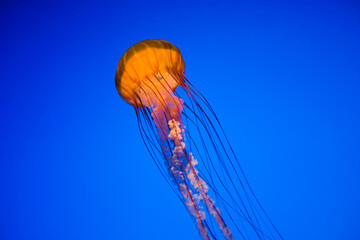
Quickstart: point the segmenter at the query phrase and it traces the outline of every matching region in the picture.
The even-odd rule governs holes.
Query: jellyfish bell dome
[[[128,103],[135,107],[145,106],[149,107],[153,105],[159,91],[165,89],[169,91],[175,91],[181,82],[184,75],[185,67],[185,63],[182,57],[180,50],[175,46],[169,42],[164,40],[144,40],[130,47],[122,56],[118,64],[115,77],[115,85],[120,96]]]

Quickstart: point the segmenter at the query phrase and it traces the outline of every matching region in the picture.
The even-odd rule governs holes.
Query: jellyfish
[[[185,62],[179,49],[168,41],[162,40],[144,40],[130,47],[123,55],[118,64],[115,77],[115,85],[120,96],[135,109],[140,134],[151,157],[162,175],[187,210],[201,237],[206,240],[211,239],[283,239],[256,197],[232,148],[216,114],[211,106],[204,96],[185,76]]]

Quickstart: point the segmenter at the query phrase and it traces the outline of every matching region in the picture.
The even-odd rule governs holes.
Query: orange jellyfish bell
[[[184,75],[185,67],[185,63],[182,57],[180,50],[175,46],[169,42],[164,40],[144,40],[132,46],[124,53],[119,62],[116,70],[115,83],[118,93],[125,101],[134,106],[150,106],[148,94],[152,92],[150,89],[158,89],[159,85],[168,87],[174,92],[178,86]]]

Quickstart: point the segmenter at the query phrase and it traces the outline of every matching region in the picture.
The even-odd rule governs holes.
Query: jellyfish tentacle
[[[186,80],[183,87],[187,94],[192,100],[195,104],[201,114],[205,117],[206,121],[200,119],[200,117],[194,111],[193,113],[200,121],[202,124],[209,123],[217,139],[221,139],[218,132],[215,129],[215,127],[209,117],[202,108],[193,94],[194,94],[200,98],[210,110],[210,111],[214,116],[221,129],[223,134],[224,134],[231,151],[234,154],[232,149],[226,137],[218,119],[216,115],[209,104],[206,99],[184,76]],[[255,214],[253,206],[254,203],[250,200],[250,197],[246,190],[243,182],[240,178],[240,175],[237,171],[232,161],[228,161],[230,165],[230,168],[234,171],[241,186],[244,191],[245,196],[251,211],[250,213],[246,207],[245,208],[245,203],[236,187],[233,188],[239,198],[246,215],[247,220],[254,230],[260,239],[259,234],[263,234],[262,231],[258,231],[259,227],[259,223],[257,218],[257,214]],[[221,164],[227,175],[229,171],[224,161],[221,156],[218,156]],[[230,160],[230,157],[222,141],[219,141],[220,145],[223,150],[225,154],[226,158]],[[204,128],[211,139],[214,139],[208,127],[204,126]],[[217,155],[220,151],[213,141],[212,143]],[[241,168],[240,169],[243,177],[244,177],[248,187],[249,185]],[[230,177],[229,180],[234,187],[236,185]],[[235,158],[239,166],[240,166],[236,157]],[[253,223],[253,218],[255,218],[255,223]],[[234,201],[235,205],[239,205]],[[242,212],[241,208],[239,208],[241,211]],[[224,185],[225,190],[226,189]]]
[[[167,143],[168,138],[173,140],[173,147],[171,157],[169,161],[169,169],[173,179],[183,197],[183,202],[187,207],[191,215],[195,217],[196,223],[201,235],[205,239],[210,239],[206,228],[203,220],[205,219],[205,214],[197,204],[195,199],[190,188],[185,180],[184,173],[182,168],[183,164],[183,149],[186,145],[177,139],[173,139],[169,138],[169,136],[161,135],[162,142]],[[164,129],[168,129],[166,118],[162,117],[165,115],[174,116],[178,116],[179,120],[179,114],[174,113],[174,106],[167,105],[165,110],[162,105],[158,103],[153,110],[152,117],[154,118],[154,122],[160,132]],[[169,148],[162,148],[163,151],[169,151]],[[164,153],[165,156],[169,156],[169,153]],[[171,132],[168,134],[172,134]],[[179,106],[176,107],[179,108]]]
[[[178,122],[173,119],[168,122],[170,130],[169,138],[173,141],[175,145],[174,151],[174,156],[179,155],[187,160],[185,170],[186,176],[192,187],[197,194],[193,194],[194,198],[198,202],[202,201],[208,211],[214,218],[216,222],[219,226],[224,236],[228,239],[233,239],[230,231],[226,225],[219,212],[214,205],[214,201],[211,199],[207,193],[208,187],[204,181],[198,176],[198,172],[195,168],[197,162],[190,152],[188,156],[185,150],[185,145],[184,140],[182,134],[185,130],[180,122]],[[204,218],[205,220],[205,213]]]
[[[172,173],[174,179],[178,186],[181,193],[185,199],[185,203],[188,207],[190,213],[196,218],[197,226],[202,236],[206,238],[207,234],[206,228],[204,227],[203,220],[205,220],[205,214],[198,203],[201,201],[205,206],[207,210],[214,218],[224,236],[228,239],[233,239],[230,231],[226,225],[219,212],[214,205],[213,201],[206,192],[208,188],[206,184],[198,175],[198,173],[193,164],[195,159],[191,160],[190,161],[185,148],[184,134],[185,130],[180,117],[183,109],[183,101],[175,96],[172,92],[169,85],[163,84],[159,81],[159,85],[156,85],[152,80],[148,78],[149,82],[154,85],[152,89],[155,93],[153,94],[161,96],[154,100],[156,105],[153,109],[152,115],[163,140],[166,141],[166,137],[164,133],[165,129],[169,129],[169,135],[167,136],[173,143],[172,157],[170,163],[170,170]],[[190,184],[191,188],[190,190],[182,173],[181,165],[184,165],[184,167],[187,179]],[[167,123],[168,126],[165,127],[164,120],[168,117],[171,119]],[[192,193],[191,189],[193,189],[197,194]]]

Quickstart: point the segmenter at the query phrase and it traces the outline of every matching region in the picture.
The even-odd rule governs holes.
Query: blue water
[[[0,239],[10,240],[79,239],[199,239],[199,235],[188,213],[159,173],[141,140],[134,110],[119,97],[114,85],[114,76],[118,61],[127,48],[143,39],[164,39],[173,43],[182,51],[186,64],[186,76],[207,98],[217,113],[258,198],[285,239],[360,239],[360,176],[360,5],[355,1],[239,1],[235,3],[223,1],[169,2],[146,3],[139,1],[109,1],[104,4],[88,1],[75,3],[55,1],[24,2],[11,1],[0,5],[1,59],[0,90]]]

